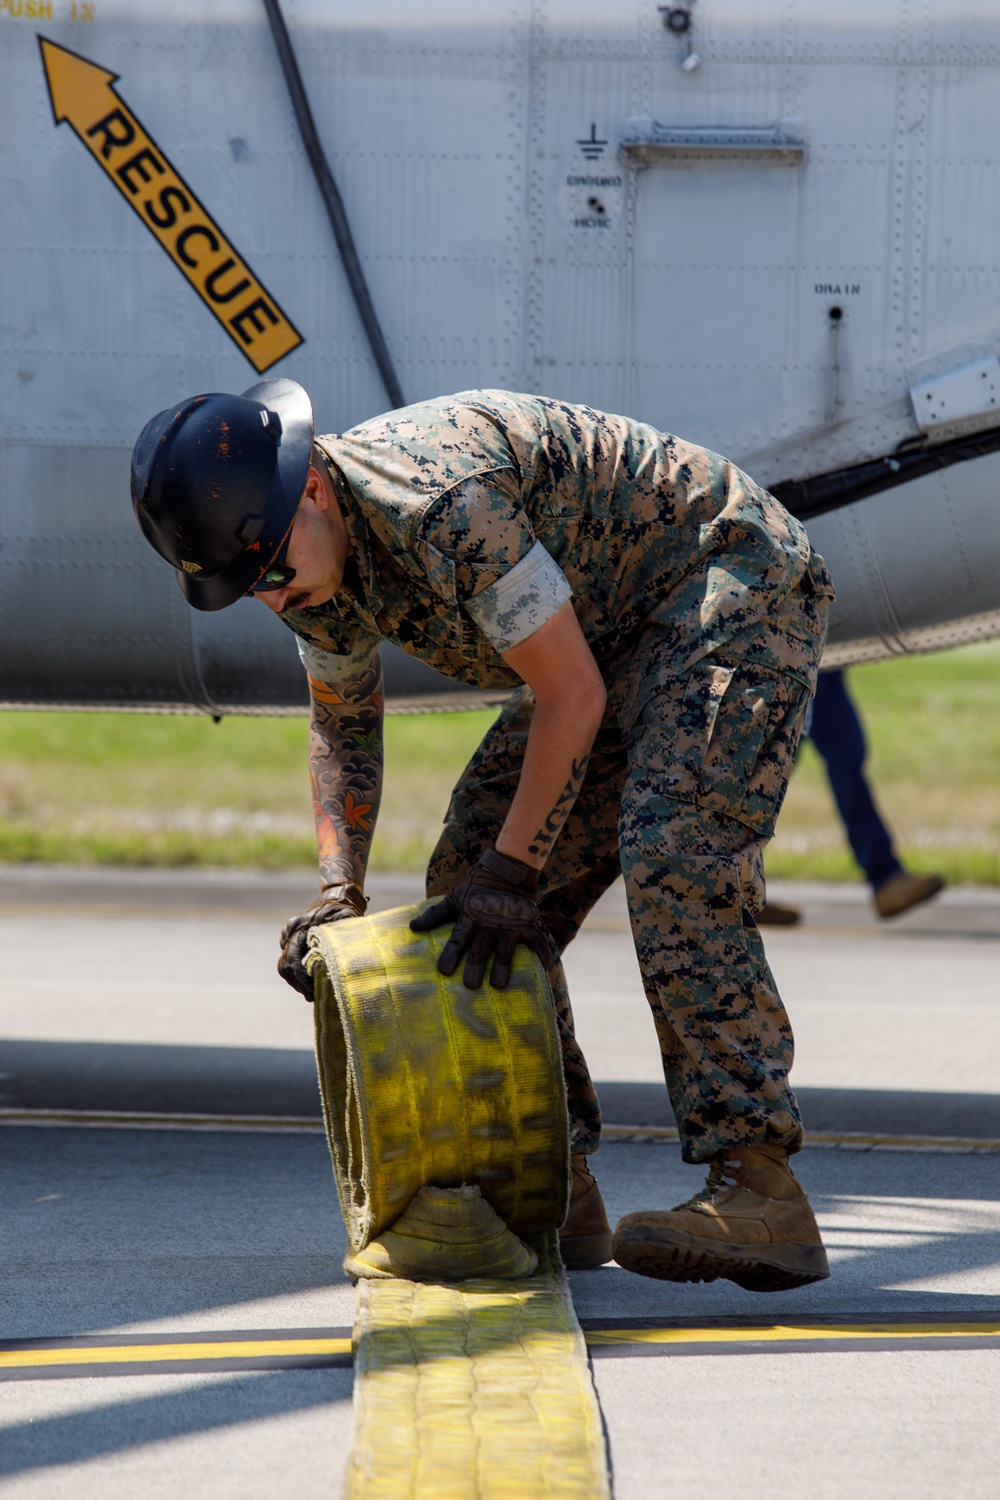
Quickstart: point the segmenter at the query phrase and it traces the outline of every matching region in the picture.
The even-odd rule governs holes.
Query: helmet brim
[[[227,608],[249,593],[262,574],[258,553],[243,552],[218,573],[209,577],[199,577],[176,571],[178,583],[187,602],[196,609],[203,612],[213,612]]]
[[[217,573],[208,577],[177,571],[178,582],[188,603],[198,610],[212,612],[228,607],[249,592],[271,562],[290,526],[305,487],[312,458],[314,434],[314,416],[310,398],[302,386],[286,377],[260,381],[241,393],[244,398],[255,401],[278,415],[282,428],[275,471],[267,504],[267,526],[264,534]]]

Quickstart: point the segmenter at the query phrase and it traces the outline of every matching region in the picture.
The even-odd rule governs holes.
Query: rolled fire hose
[[[377,1251],[364,1256],[410,1208],[418,1238],[432,1241],[435,1226],[474,1233],[478,1222],[496,1232],[496,1219],[517,1237],[555,1231],[564,1219],[568,1200],[569,1158],[566,1107],[559,1044],[548,981],[535,955],[520,946],[507,990],[468,990],[457,976],[440,975],[436,963],[450,928],[415,935],[408,926],[414,907],[314,928],[310,963],[316,978],[316,1042],[320,1085],[335,1178],[351,1247],[344,1267],[353,1275],[379,1274]],[[452,1262],[429,1267],[430,1273],[457,1280],[466,1275],[513,1274],[472,1254],[472,1242],[451,1236],[456,1248]],[[521,1275],[534,1268],[522,1261]],[[387,1263],[381,1274],[395,1274]]]
[[[407,924],[420,906],[329,924],[311,934],[318,1071],[334,1174],[350,1243],[344,1268],[358,1280],[355,1330],[354,1434],[345,1490],[353,1500],[607,1500],[610,1494],[602,1422],[557,1240],[568,1202],[568,1134],[559,1042],[546,975],[534,955],[519,946],[507,990],[466,990],[459,977],[441,977],[436,965],[450,928],[414,935]]]

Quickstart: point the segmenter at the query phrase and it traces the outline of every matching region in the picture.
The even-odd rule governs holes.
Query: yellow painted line
[[[324,1134],[323,1120],[310,1117],[233,1116],[209,1114],[183,1114],[130,1111],[62,1110],[2,1108],[0,1112],[0,1125],[45,1126],[64,1126],[84,1128],[152,1129],[206,1131],[233,1131]]]
[[[585,1330],[586,1343],[592,1347],[632,1344],[702,1344],[762,1342],[817,1342],[867,1339],[994,1338],[1000,1336],[1000,1322],[989,1324],[978,1322],[945,1324],[841,1324],[825,1326],[788,1324],[763,1327],[726,1328],[722,1327]]]
[[[610,1329],[584,1329],[585,1343],[591,1348],[658,1346],[813,1343],[1000,1338],[1000,1322],[978,1322],[942,1323],[858,1323],[827,1325],[780,1324],[758,1327],[650,1327]],[[353,1355],[350,1336],[241,1340],[188,1341],[46,1348],[0,1349],[0,1371],[134,1365],[149,1366],[190,1363]]]
[[[352,1350],[351,1338],[318,1338],[192,1342],[13,1350],[0,1350],[0,1369],[117,1364],[154,1364],[176,1362],[212,1361],[226,1359],[286,1358],[313,1355],[349,1355]]]
[[[119,75],[39,36],[43,64],[55,123],[66,121],[256,371],[263,372],[304,340],[113,86]]]

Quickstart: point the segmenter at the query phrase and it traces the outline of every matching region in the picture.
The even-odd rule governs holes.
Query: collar
[[[372,535],[362,510],[345,477],[329,453],[322,445],[322,440],[316,438],[315,446],[324,460],[344,521],[350,543],[355,566],[354,571],[365,597],[357,602],[371,615],[376,615],[382,607],[382,596],[375,568],[375,552]],[[348,568],[340,590],[331,602],[341,614],[351,612],[339,596],[345,592],[350,570]]]

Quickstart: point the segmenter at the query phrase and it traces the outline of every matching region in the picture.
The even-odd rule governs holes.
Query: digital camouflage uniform
[[[724,1146],[767,1140],[798,1150],[802,1124],[787,1079],[793,1039],[752,915],[765,900],[761,856],[781,805],[823,643],[831,584],[800,523],[734,465],[706,450],[624,418],[533,396],[477,390],[415,405],[318,442],[327,459],[353,547],[342,587],[331,603],[281,616],[297,633],[304,664],[321,681],[356,677],[384,638],[463,683],[513,691],[455,789],[428,872],[428,895],[450,890],[498,833],[517,786],[533,705],[530,692],[501,658],[570,599],[607,685],[609,702],[580,793],[542,874],[539,905],[562,950],[619,870],[624,874],[633,933],[686,1161],[705,1162]],[[574,1150],[597,1149],[600,1109],[574,1029],[561,963],[550,974],[562,1037]]]

